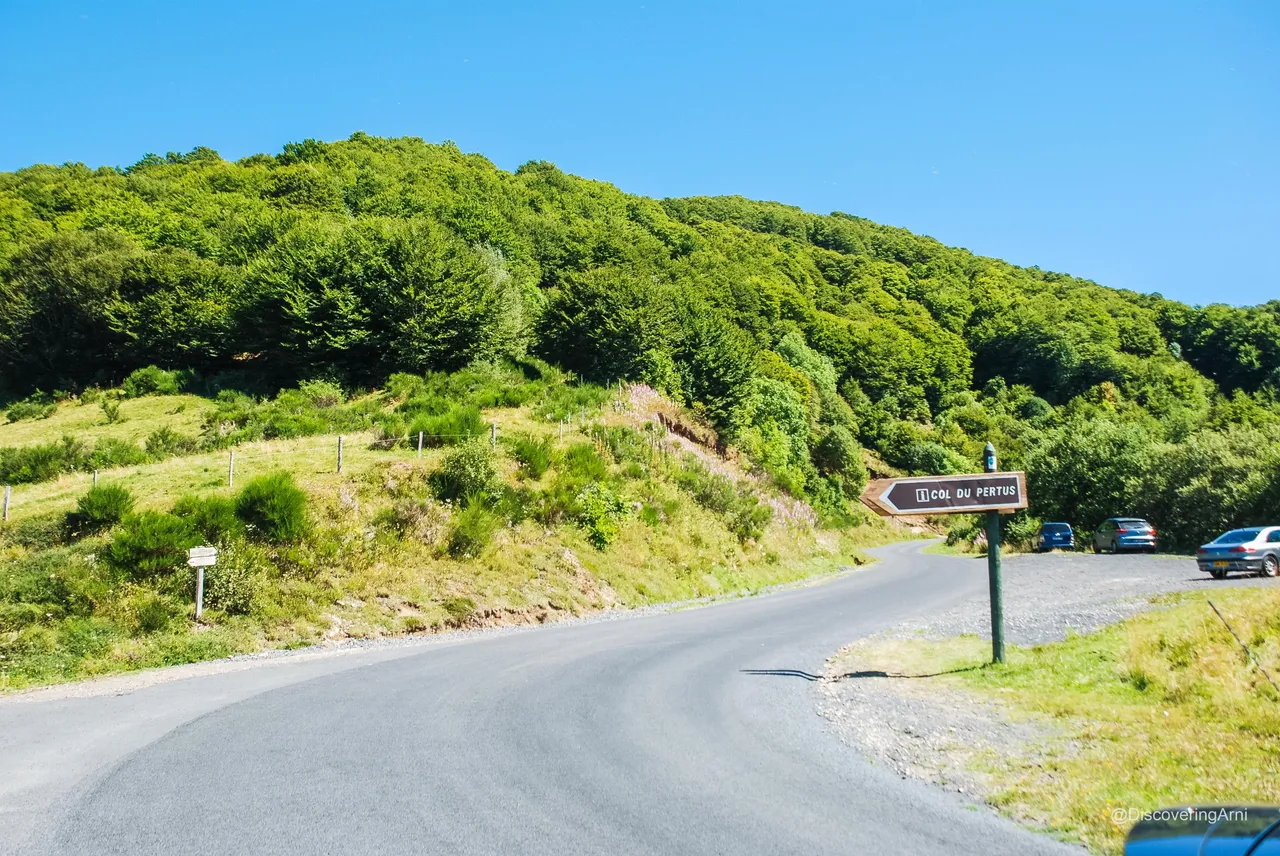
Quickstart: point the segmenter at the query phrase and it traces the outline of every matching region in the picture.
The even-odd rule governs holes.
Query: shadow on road
[[[876,670],[852,672],[829,678],[794,669],[742,669],[740,673],[755,676],[765,676],[794,677],[809,681],[814,681],[879,678],[896,679],[911,679],[928,678],[974,671],[981,669],[982,665],[975,665],[931,673],[913,674],[890,673]]]

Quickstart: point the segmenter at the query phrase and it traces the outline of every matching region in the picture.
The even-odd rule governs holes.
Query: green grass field
[[[23,446],[50,442],[68,434],[83,440],[95,440],[108,438],[140,443],[155,430],[166,426],[176,431],[191,435],[198,434],[205,416],[212,408],[209,401],[193,395],[162,395],[120,400],[119,405],[120,420],[109,424],[98,402],[84,403],[78,400],[70,400],[60,403],[53,415],[46,419],[26,419],[15,422],[0,421],[0,446]]]

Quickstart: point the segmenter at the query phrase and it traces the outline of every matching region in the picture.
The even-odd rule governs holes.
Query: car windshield
[[[1255,540],[1261,531],[1261,528],[1242,529],[1232,530],[1220,536],[1211,543],[1220,544],[1233,544],[1246,543]]]
[[[1045,523],[1042,527],[1042,532],[1049,534],[1063,534],[1070,533],[1071,530],[1069,525],[1064,523]]]

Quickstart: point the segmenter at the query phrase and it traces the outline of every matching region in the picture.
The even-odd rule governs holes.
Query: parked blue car
[[[1071,526],[1067,523],[1053,522],[1046,522],[1041,525],[1033,548],[1033,552],[1048,552],[1055,549],[1071,550],[1075,548],[1074,534]]]

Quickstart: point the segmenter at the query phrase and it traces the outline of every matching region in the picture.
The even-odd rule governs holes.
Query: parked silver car
[[[1268,526],[1237,529],[1226,532],[1213,541],[1200,547],[1197,552],[1197,562],[1199,569],[1217,579],[1225,578],[1230,571],[1255,573],[1260,576],[1275,577],[1280,573],[1280,526]]]
[[[1118,553],[1125,550],[1137,550],[1155,553],[1157,543],[1157,534],[1155,528],[1145,520],[1137,518],[1110,518],[1102,523],[1095,532],[1093,547],[1095,553],[1105,552]]]

